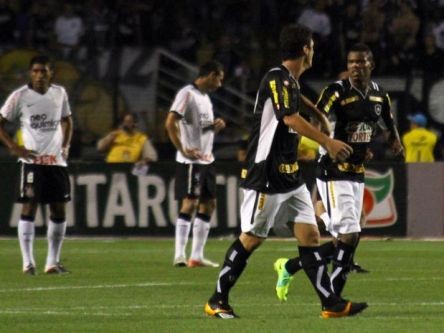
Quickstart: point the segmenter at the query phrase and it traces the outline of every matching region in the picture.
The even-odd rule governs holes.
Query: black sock
[[[335,250],[335,246],[333,242],[334,241],[330,241],[325,243],[320,246],[318,251],[321,256],[325,259],[327,263],[330,261],[334,254]],[[302,268],[302,264],[300,260],[300,257],[296,257],[288,260],[285,265],[285,268],[289,274],[293,275],[298,272]]]
[[[247,260],[251,253],[247,252],[238,238],[231,246],[226,253],[224,263],[219,273],[217,284],[215,291],[210,299],[210,302],[217,302],[221,301],[228,304],[228,295],[230,290],[235,284],[238,278],[239,278],[247,264]]]
[[[299,247],[299,251],[302,265],[304,270],[318,295],[321,301],[322,307],[330,307],[335,304],[339,302],[339,298],[335,296],[331,288],[330,279],[328,275],[325,259],[320,255],[319,251],[319,247]]]
[[[339,241],[338,242],[333,260],[332,274],[330,275],[332,287],[335,294],[340,297],[346,282],[348,273],[350,272],[351,260],[353,256],[354,251],[354,247]]]
[[[360,241],[360,235],[359,233],[354,247],[354,251],[353,253],[350,261],[352,265],[354,262],[354,258],[356,251],[357,248]]]

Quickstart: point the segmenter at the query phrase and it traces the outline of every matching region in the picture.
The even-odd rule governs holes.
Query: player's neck
[[[197,88],[202,94],[207,94],[209,90],[207,86],[206,81],[200,78],[197,78],[194,82],[194,84]]]
[[[283,66],[288,69],[288,70],[295,79],[299,79],[300,75],[307,69],[304,67],[304,63],[303,59],[299,58],[295,60],[286,60],[282,62]]]

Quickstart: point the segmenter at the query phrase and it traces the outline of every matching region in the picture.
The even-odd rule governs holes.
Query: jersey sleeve
[[[63,99],[62,106],[62,118],[68,117],[71,116],[71,110],[70,108],[68,96],[66,90],[62,88]]]
[[[391,133],[393,135],[398,132],[397,131],[395,125],[393,116],[391,110],[391,101],[389,96],[388,93],[384,93],[383,103],[382,108],[381,117],[383,120],[386,127]]]
[[[187,105],[189,101],[190,97],[190,93],[187,89],[182,89],[177,92],[177,93],[170,109],[170,112],[174,112],[181,116],[182,117],[184,117],[187,109]]]
[[[9,96],[4,104],[0,110],[0,115],[5,119],[12,122],[13,121],[18,118],[19,112],[19,101],[20,93],[18,92],[14,92]]]
[[[339,101],[340,93],[340,86],[337,84],[332,84],[323,89],[316,104],[317,108],[321,111],[326,114],[328,114],[332,111],[334,111]]]
[[[293,99],[291,98],[290,91],[290,81],[286,79],[284,75],[280,71],[276,71],[270,73],[265,79],[264,83],[271,99],[274,111],[277,119],[281,119],[285,116],[295,113],[299,110],[297,105],[291,105]]]

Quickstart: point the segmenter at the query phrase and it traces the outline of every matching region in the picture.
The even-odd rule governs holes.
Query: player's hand
[[[225,122],[222,118],[216,118],[214,121],[213,125],[216,132],[218,132],[226,127],[226,123]]]
[[[334,139],[330,139],[326,144],[325,147],[328,152],[330,157],[334,160],[341,162],[345,161],[353,152],[353,151],[352,147],[345,143],[339,140]]]
[[[187,158],[191,160],[197,160],[202,158],[202,154],[200,150],[196,148],[192,148],[192,149],[185,148],[184,150],[183,148],[182,154]]]
[[[404,149],[402,145],[399,140],[394,140],[392,144],[392,150],[395,156],[402,158],[404,158]]]
[[[21,146],[13,146],[15,147],[11,148],[11,154],[17,156],[17,157],[27,159],[34,160],[37,156],[38,155],[36,151],[26,149],[25,147]]]

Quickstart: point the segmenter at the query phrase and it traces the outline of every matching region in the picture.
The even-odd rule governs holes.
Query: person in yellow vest
[[[138,166],[147,166],[149,163],[158,161],[158,155],[156,150],[150,141],[147,135],[137,129],[137,115],[130,113],[126,113],[123,118],[121,126],[118,129],[111,132],[97,142],[97,148],[99,152],[107,152],[106,161],[108,163],[134,163]]]
[[[420,162],[434,162],[435,160],[434,152],[438,137],[435,133],[427,129],[427,119],[424,114],[418,113],[408,117],[410,124],[410,130],[403,135],[402,140],[405,150],[405,160],[407,163]]]

